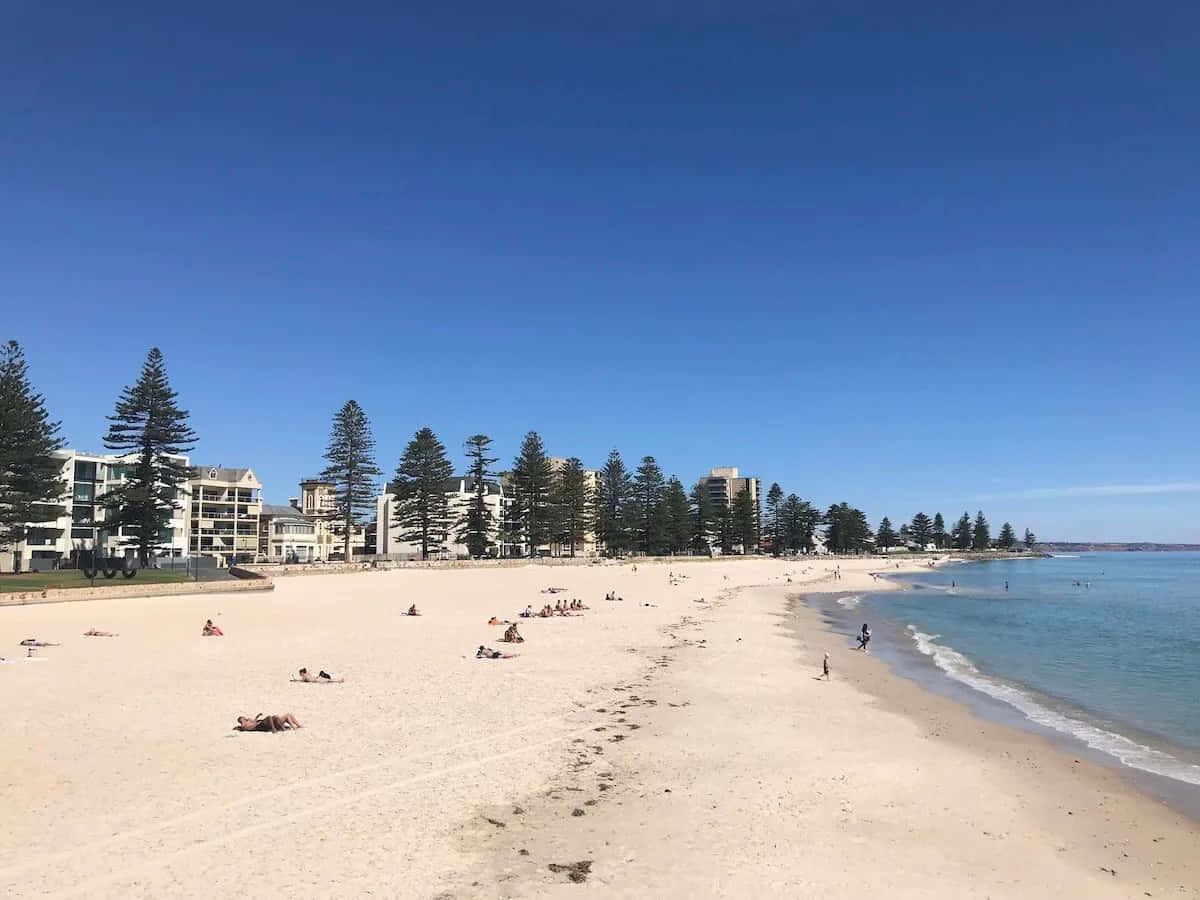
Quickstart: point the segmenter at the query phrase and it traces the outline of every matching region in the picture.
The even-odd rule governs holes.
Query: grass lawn
[[[0,575],[0,593],[39,590],[46,588],[80,588],[92,586],[92,581],[84,576],[80,570],[57,570],[52,572],[9,574]],[[119,573],[112,579],[106,579],[101,572],[96,574],[95,586],[110,586],[180,582],[189,580],[188,572],[182,571],[143,569],[132,579],[126,579]]]

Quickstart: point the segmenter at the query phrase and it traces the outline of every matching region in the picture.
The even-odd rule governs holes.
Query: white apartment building
[[[261,485],[251,469],[214,466],[193,467],[190,483],[190,551],[191,555],[215,557],[220,567],[240,562],[254,562],[259,550],[259,518],[262,510]]]
[[[395,523],[396,498],[393,485],[389,484],[376,501],[376,553],[397,560],[421,559],[421,549],[419,544],[400,540],[401,529]],[[443,488],[449,499],[449,508],[452,525],[442,536],[442,558],[464,558],[468,556],[468,548],[457,540],[460,529],[459,522],[464,519],[475,490],[475,480],[467,475],[447,480]],[[501,555],[501,525],[506,501],[500,482],[486,481],[485,486],[485,503],[492,515],[492,528],[490,536],[493,542],[492,555]]]
[[[11,547],[0,548],[0,571],[46,570],[76,565],[81,551],[97,551],[104,556],[136,557],[136,549],[123,543],[129,536],[121,529],[108,533],[99,529],[107,514],[102,504],[102,496],[125,481],[136,457],[102,454],[65,449],[52,454],[62,462],[61,477],[65,484],[65,495],[58,505],[63,508],[61,514],[42,521],[31,523],[25,540]],[[189,529],[188,510],[188,489],[182,486],[177,493],[175,510],[168,526],[159,537],[164,546],[159,552],[159,556],[183,556],[187,553]],[[175,460],[187,466],[187,456],[174,456]]]

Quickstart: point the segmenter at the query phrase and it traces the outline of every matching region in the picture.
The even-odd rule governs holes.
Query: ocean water
[[[870,621],[873,633],[872,649],[912,672],[914,656],[936,666],[937,674],[999,703],[1023,720],[1083,744],[1115,762],[1183,784],[1200,786],[1200,553],[1094,553],[1042,559],[1014,559],[955,565],[910,576],[897,576],[907,590],[860,595],[846,594],[825,602],[828,616],[850,633]]]

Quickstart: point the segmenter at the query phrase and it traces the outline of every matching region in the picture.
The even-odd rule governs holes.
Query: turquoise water
[[[1034,723],[1066,735],[1128,766],[1200,786],[1200,553],[1106,553],[955,565],[903,578],[907,591],[835,599],[846,624],[867,622],[893,651],[914,651],[931,660],[946,676],[1004,703]]]

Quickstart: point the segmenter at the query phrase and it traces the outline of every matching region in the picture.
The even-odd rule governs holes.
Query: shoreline
[[[886,656],[877,653],[871,658],[892,677],[910,685],[924,694],[939,698],[958,707],[979,722],[1017,731],[1047,745],[1047,750],[1075,760],[1085,756],[1089,763],[1125,782],[1131,787],[1157,802],[1161,802],[1200,828],[1200,788],[1184,781],[1129,765],[1102,750],[1090,746],[1079,737],[1032,720],[1021,710],[1004,701],[953,678],[917,650],[898,646],[894,652],[899,656],[912,655],[912,665],[898,665]],[[847,638],[829,618],[825,610],[814,605],[810,594],[792,598],[791,614],[803,615],[800,610],[816,614],[822,628],[835,637]],[[886,681],[877,677],[856,679],[855,686],[882,702],[892,702],[896,694]],[[1113,734],[1133,740],[1126,735],[1114,730]],[[910,702],[905,706],[920,707],[920,703]],[[915,670],[926,667],[930,671],[919,673]]]
[[[1081,754],[1132,782],[1136,786],[1200,824],[1200,784],[1193,780],[1200,773],[1200,750],[1124,722],[1114,721],[1076,701],[1060,700],[1022,682],[1020,678],[974,668],[975,662],[960,655],[959,648],[931,643],[938,636],[922,634],[913,624],[895,617],[885,606],[875,606],[874,615],[901,634],[879,656],[893,674],[969,708],[979,718],[1013,727],[1050,741],[1066,754]],[[814,591],[800,599],[820,616],[824,627],[833,630],[840,626],[838,612],[816,598],[829,593]],[[985,686],[974,685],[971,678],[958,678],[937,661],[936,654],[944,651],[970,664],[972,672]],[[876,593],[886,605],[886,593],[914,588],[913,582],[886,576],[887,590],[864,592],[874,605]],[[1122,759],[1122,753],[1147,757],[1142,765]],[[1144,765],[1175,769],[1179,774],[1169,774]],[[919,638],[925,640],[935,653],[922,649]],[[1092,745],[1089,738],[1116,749]],[[1006,699],[1012,691],[1019,703]],[[977,560],[952,560],[965,563]]]
[[[840,580],[738,588],[722,599],[709,620],[692,622],[638,678],[609,686],[596,700],[598,712],[636,720],[637,732],[614,748],[599,744],[576,752],[544,790],[485,813],[495,824],[465,828],[461,850],[477,862],[449,896],[558,896],[557,886],[574,877],[595,883],[604,895],[746,896],[769,891],[845,897],[895,896],[1059,897],[1200,896],[1200,835],[1195,822],[1146,794],[1127,773],[1070,755],[1053,739],[980,717],[960,701],[937,694],[892,670],[884,661],[851,650],[798,595],[865,592],[873,587],[868,565]],[[809,687],[838,692],[835,706],[812,708]],[[834,659],[834,684],[814,683],[824,651]],[[765,671],[741,673],[738,658],[749,650]]]

